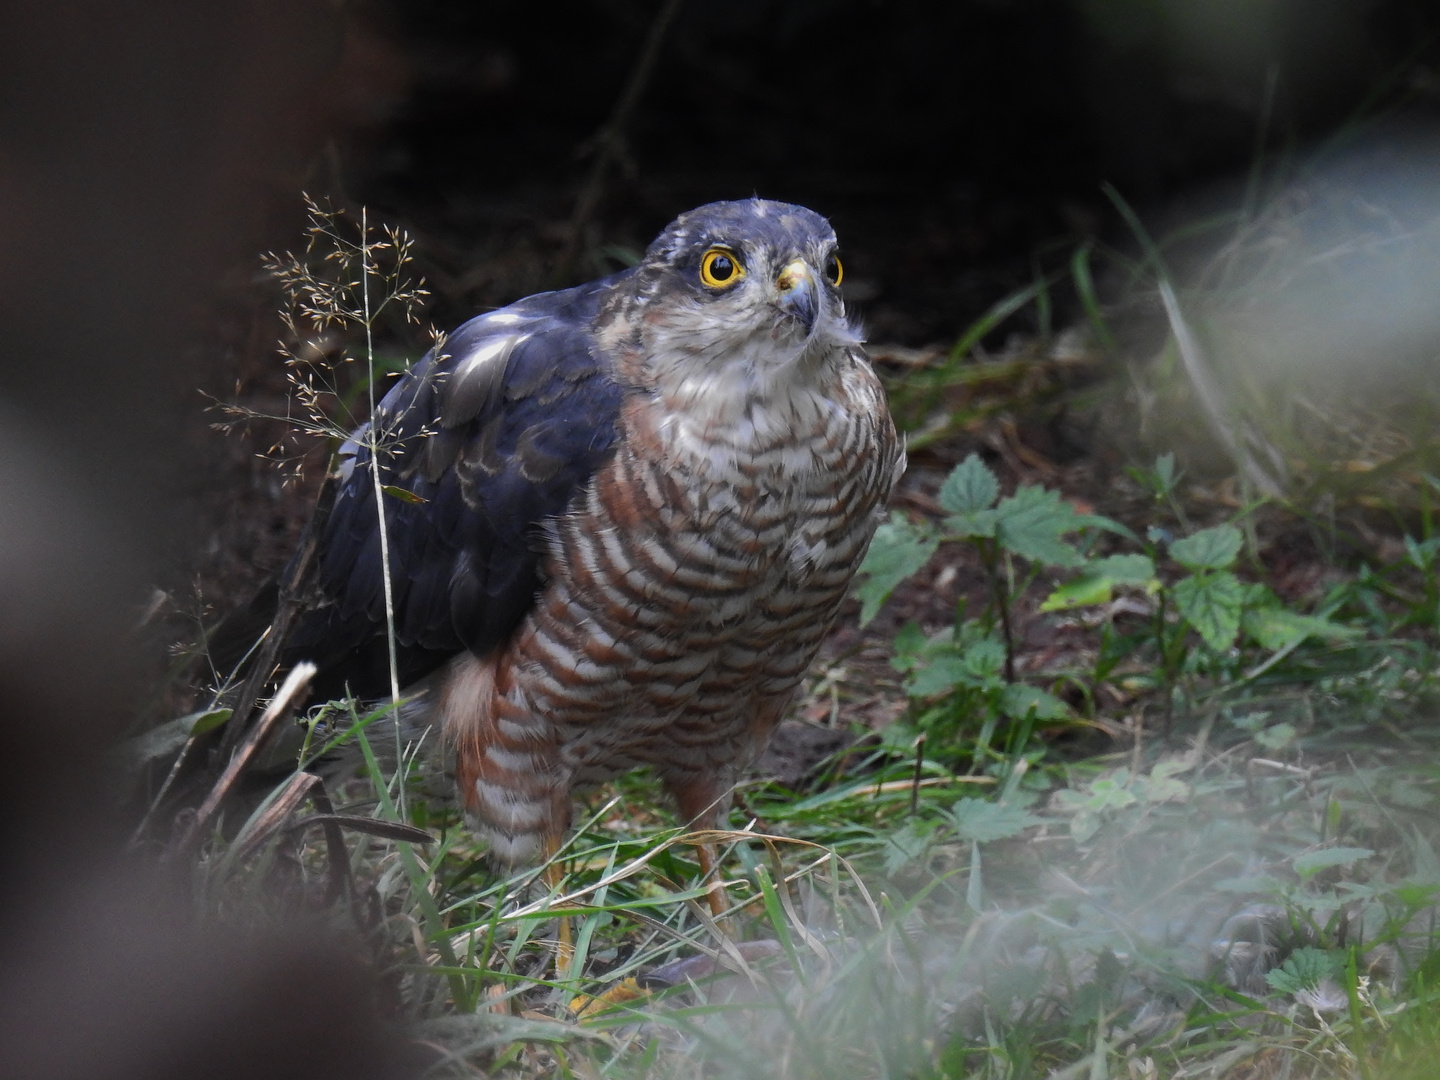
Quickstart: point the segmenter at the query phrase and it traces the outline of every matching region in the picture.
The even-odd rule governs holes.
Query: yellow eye
[[[745,270],[738,256],[732,250],[721,247],[712,247],[705,252],[700,262],[700,276],[703,283],[712,288],[726,288],[733,285],[745,276]]]
[[[824,274],[829,283],[833,286],[838,286],[843,278],[843,267],[837,255],[831,254],[825,261]]]

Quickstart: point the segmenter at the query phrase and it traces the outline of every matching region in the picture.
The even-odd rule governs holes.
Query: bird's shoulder
[[[563,512],[616,447],[624,388],[615,379],[610,358],[596,341],[595,326],[623,278],[621,274],[567,290],[538,294],[470,320],[435,344],[387,393],[370,421],[341,446],[334,474],[335,498],[318,547],[318,581],[322,604],[296,638],[324,644],[329,650],[354,649],[384,630],[386,619],[380,512],[383,516],[397,642],[411,658],[410,678],[464,648],[482,655],[505,642],[535,601],[545,522]]]

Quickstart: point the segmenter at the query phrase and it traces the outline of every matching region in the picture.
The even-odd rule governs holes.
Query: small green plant
[[[898,513],[880,528],[860,572],[861,623],[869,622],[900,584],[923,569],[944,543],[963,543],[974,551],[987,588],[984,606],[971,617],[962,604],[952,627],[931,636],[912,621],[895,636],[893,666],[906,675],[905,691],[917,705],[910,726],[931,740],[932,752],[956,754],[961,736],[974,739],[964,752],[977,759],[988,756],[1001,722],[1013,722],[1003,745],[1007,762],[1026,751],[1035,725],[1071,717],[1073,708],[1055,692],[1061,683],[1080,687],[1085,708],[1093,711],[1098,687],[1124,672],[1126,691],[1159,691],[1167,717],[1178,698],[1193,702],[1199,686],[1233,685],[1267,671],[1306,640],[1343,641],[1362,633],[1326,617],[1290,610],[1264,585],[1244,582],[1235,571],[1245,538],[1237,526],[1225,523],[1178,538],[1152,526],[1143,539],[1110,518],[1079,512],[1055,492],[1025,485],[1002,499],[996,477],[974,453],[950,472],[936,499],[947,515],[939,522],[913,522]],[[1042,576],[1072,575],[1033,606],[1036,613],[1058,615],[1089,608],[1102,610],[1093,662],[1088,672],[1039,672],[1028,681],[1017,676],[1018,620],[1022,600]],[[1121,632],[1105,612],[1121,591],[1138,594],[1149,614],[1138,628]],[[1156,497],[1173,498],[1173,461],[1160,460],[1153,474]],[[1141,550],[1096,553],[1101,533]]]
[[[942,543],[964,542],[976,553],[988,587],[988,600],[978,618],[966,618],[962,607],[953,630],[930,638],[913,622],[897,636],[894,667],[907,674],[906,693],[918,700],[940,700],[917,717],[915,727],[944,747],[966,726],[979,723],[978,746],[987,749],[998,723],[1006,718],[1028,724],[1067,717],[1070,708],[1047,690],[1019,681],[1016,671],[1015,603],[1046,567],[1080,568],[1090,562],[1069,538],[1086,530],[1123,528],[1105,518],[1081,514],[1056,493],[1036,487],[1021,487],[1011,496],[1000,498],[998,479],[974,454],[956,467],[941,487],[937,500],[948,515],[941,523],[912,523],[898,513],[879,529],[860,573],[866,577],[857,592],[862,604],[861,623],[867,623],[899,584],[926,566]]]

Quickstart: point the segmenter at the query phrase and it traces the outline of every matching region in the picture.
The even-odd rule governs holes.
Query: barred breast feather
[[[544,567],[548,585],[508,651],[494,658],[462,657],[442,711],[459,747],[457,777],[461,791],[496,851],[515,861],[537,855],[545,835],[569,826],[569,790],[644,765],[653,766],[687,818],[713,820],[738,773],[766,745],[828,632],[902,463],[880,385],[862,357],[851,354],[829,383],[776,406],[783,414],[764,418],[769,438],[697,437],[675,421],[663,400],[634,396],[622,408],[618,449],[570,511],[551,524]]]

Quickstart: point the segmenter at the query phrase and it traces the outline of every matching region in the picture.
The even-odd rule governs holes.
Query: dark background
[[[1437,109],[1434,62],[1440,11],[1417,0],[975,0],[945,4],[859,0],[742,0],[722,5],[681,2],[623,134],[623,151],[581,241],[590,258],[575,260],[566,277],[587,277],[610,267],[597,253],[609,243],[639,250],[676,212],[709,200],[757,194],[811,205],[835,222],[875,338],[915,344],[947,337],[1029,273],[1036,252],[1113,225],[1099,185],[1106,180],[1143,208],[1242,174],[1254,158],[1270,77],[1275,79],[1263,144],[1272,153],[1308,147],[1404,102],[1410,116]],[[436,313],[445,322],[549,283],[592,158],[586,158],[645,50],[646,34],[664,5],[653,0],[592,0],[541,5],[418,2],[370,8],[367,27],[393,79],[374,123],[344,142],[331,175],[348,195],[417,230],[441,282],[470,273]],[[506,271],[507,256],[533,264]]]
[[[0,1073],[21,1076],[267,1075],[324,1075],[381,1075],[389,1068],[358,1005],[343,1024],[288,1025],[311,1001],[364,998],[341,957],[272,936],[248,945],[198,946],[148,869],[115,862],[120,822],[108,809],[106,745],[132,722],[155,670],[133,633],[153,587],[208,573],[217,606],[282,555],[303,499],[284,495],[255,444],[209,432],[199,390],[240,398],[278,392],[274,287],[258,273],[259,253],[301,243],[301,189],[410,228],[435,295],[429,318],[444,328],[487,307],[621,265],[678,212],[710,199],[757,195],[806,203],[834,220],[844,247],[850,291],[876,340],[914,346],[952,340],[979,312],[1086,236],[1118,237],[1117,222],[1097,186],[1107,180],[1148,213],[1171,213],[1241,177],[1262,146],[1272,157],[1360,134],[1426,131],[1437,113],[1437,9],[1423,0],[971,0],[948,4],[784,1],[681,4],[617,143],[596,142],[640,59],[661,4],[651,0],[532,3],[342,3],[53,0],[0,13],[0,717],[8,759],[0,797]],[[620,148],[599,186],[588,188],[595,145]],[[291,972],[319,973],[298,1002],[275,989],[298,986]]]

